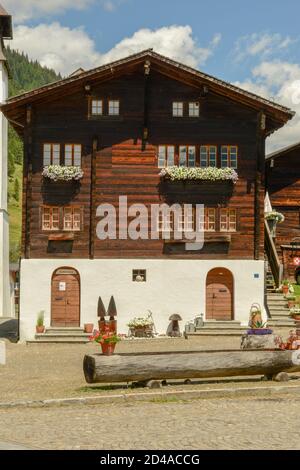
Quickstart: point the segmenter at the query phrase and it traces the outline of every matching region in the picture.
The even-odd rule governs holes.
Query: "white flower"
[[[188,180],[205,181],[230,181],[235,184],[238,179],[238,174],[234,169],[230,168],[219,168],[213,167],[201,168],[195,167],[191,168],[185,167],[176,167],[168,167],[161,170],[160,175],[163,178],[168,179],[171,181],[184,181]]]
[[[53,181],[63,181],[80,180],[83,176],[84,174],[81,168],[76,166],[65,166],[55,165],[51,165],[46,167],[45,167],[42,173],[43,176]]]

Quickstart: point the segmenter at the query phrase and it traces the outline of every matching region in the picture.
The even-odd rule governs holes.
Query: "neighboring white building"
[[[11,298],[9,272],[9,224],[7,208],[7,192],[8,188],[7,183],[8,178],[7,173],[7,163],[8,154],[7,150],[8,144],[8,127],[7,120],[0,111],[0,318],[14,316],[14,312],[11,308]],[[12,26],[11,17],[0,4],[0,103],[5,102],[8,96],[8,71],[7,67],[3,39],[12,39]]]

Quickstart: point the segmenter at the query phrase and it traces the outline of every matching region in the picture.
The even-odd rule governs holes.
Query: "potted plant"
[[[39,334],[43,334],[45,332],[44,319],[44,311],[40,311],[38,314],[37,318],[36,327],[36,333]]]
[[[282,281],[282,291],[285,296],[289,293],[289,281],[286,279]]]
[[[92,334],[93,333],[94,325],[93,323],[88,323],[84,324],[84,332],[90,334]]]
[[[96,342],[96,343],[101,345],[101,347],[103,355],[112,355],[114,352],[116,344],[120,341],[121,341],[122,337],[121,335],[118,335],[114,332],[110,331],[110,327],[106,326],[103,332],[95,331],[93,335],[93,336],[90,337],[90,341]]]
[[[291,294],[287,294],[289,295],[286,295],[287,303],[288,301],[288,306],[290,309],[294,307],[296,304],[296,299],[295,295]]]
[[[277,224],[284,222],[285,219],[283,214],[279,212],[275,211],[272,211],[265,214],[265,219],[266,219],[269,226],[270,231],[273,238],[275,238],[276,234],[276,228]]]
[[[289,315],[296,321],[300,321],[300,305],[296,305],[296,306],[290,309],[290,313]]]

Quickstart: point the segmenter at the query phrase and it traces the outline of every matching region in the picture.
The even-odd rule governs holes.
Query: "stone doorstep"
[[[112,395],[108,395],[89,397],[81,397],[54,399],[38,400],[29,400],[6,402],[0,402],[0,409],[25,408],[41,408],[80,405],[93,405],[115,403],[120,403],[146,401],[158,399],[162,400],[170,398],[174,398],[180,400],[207,399],[249,397],[266,397],[281,394],[296,394],[298,397],[300,393],[300,385],[273,385],[273,386],[234,388],[225,388],[198,390],[156,391],[151,391],[127,394],[123,393]]]

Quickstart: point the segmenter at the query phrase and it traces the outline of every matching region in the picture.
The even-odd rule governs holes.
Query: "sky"
[[[175,0],[0,0],[6,10],[13,15],[14,37],[11,46],[66,76],[79,67],[89,69],[150,47],[160,53],[287,106],[298,113],[289,124],[268,139],[267,146],[268,152],[300,141],[300,2],[296,0],[250,0]]]

